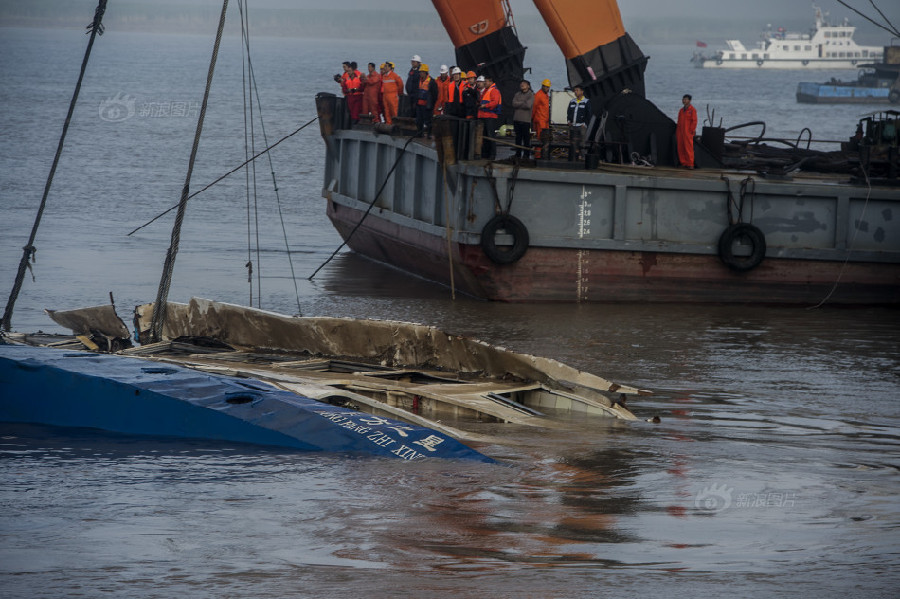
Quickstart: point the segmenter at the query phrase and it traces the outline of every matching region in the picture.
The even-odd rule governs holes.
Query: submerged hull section
[[[846,183],[846,176],[808,176],[771,180],[745,172],[606,166],[591,170],[565,170],[538,167],[526,168],[473,160],[442,166],[433,146],[418,142],[401,151],[405,140],[358,130],[339,130],[329,137],[324,195],[328,200],[328,216],[351,248],[364,255],[444,284],[454,284],[458,290],[482,298],[509,301],[652,301],[806,303],[897,304],[900,300],[900,198],[897,187],[867,188]],[[521,258],[506,265],[491,260],[482,247],[482,230],[497,212],[507,211],[527,228],[529,244]],[[726,266],[719,251],[719,240],[729,224],[730,219],[751,222],[765,236],[766,248],[760,265],[742,271]],[[399,166],[368,216],[357,227],[394,160]],[[497,245],[516,241],[500,230]]]
[[[57,426],[94,428],[128,434],[210,439],[316,451],[346,452],[412,460],[435,457],[492,461],[454,439],[430,429],[382,418],[376,421],[359,412],[330,405],[275,388],[253,379],[238,379],[198,372],[173,364],[158,365],[134,358],[59,350],[50,348],[0,344],[0,421],[37,423]]]

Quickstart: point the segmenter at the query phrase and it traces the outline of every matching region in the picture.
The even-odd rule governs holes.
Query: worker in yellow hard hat
[[[546,146],[548,140],[544,138],[550,135],[550,118],[549,95],[551,84],[549,79],[542,80],[542,88],[535,93],[532,108],[532,126],[534,130],[535,137],[541,144],[541,146]],[[542,157],[541,147],[535,150],[535,158],[537,159]]]
[[[419,83],[416,96],[415,107],[416,121],[418,134],[430,136],[433,111],[439,92],[438,86],[434,79],[429,75],[429,69],[428,65],[423,63],[419,67]]]

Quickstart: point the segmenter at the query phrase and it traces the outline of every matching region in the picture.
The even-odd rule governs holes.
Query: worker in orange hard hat
[[[419,135],[430,135],[434,107],[438,97],[438,87],[435,81],[429,74],[429,69],[428,65],[423,63],[419,67],[419,83],[415,100],[415,108],[417,131]]]
[[[535,93],[532,111],[532,125],[535,136],[542,146],[546,145],[546,141],[550,141],[544,139],[545,132],[549,137],[550,117],[549,96],[551,84],[549,78],[542,81],[541,89]],[[542,158],[541,147],[535,150],[535,158]]]
[[[382,98],[385,122],[390,125],[397,115],[399,107],[399,97],[403,94],[404,83],[402,79],[398,74],[394,72],[394,64],[389,61],[385,61],[385,70],[382,76]]]
[[[462,97],[463,101],[463,116],[467,119],[475,119],[477,115],[480,98],[480,91],[477,86],[475,71],[468,71],[466,74],[466,86],[463,91]]]

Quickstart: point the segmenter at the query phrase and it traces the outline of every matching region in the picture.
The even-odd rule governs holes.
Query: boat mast
[[[103,33],[102,18],[106,10],[107,0],[99,0],[93,20],[87,27],[90,36],[75,89],[68,110],[56,153],[45,186],[39,209],[34,222],[28,242],[23,248],[23,255],[19,265],[15,281],[2,318],[2,330],[11,331],[11,319],[15,303],[23,283],[26,269],[30,268],[29,262],[36,252],[34,244],[55,173],[61,154],[69,125],[71,121],[95,38]]]

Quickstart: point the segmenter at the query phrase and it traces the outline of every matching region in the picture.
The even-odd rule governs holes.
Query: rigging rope
[[[307,280],[311,281],[321,269],[331,261],[353,236],[365,220],[380,197],[386,185],[405,153],[408,146],[417,136],[417,133],[408,138],[401,150],[397,158],[389,171],[375,196],[360,220],[349,233],[346,238],[331,255],[328,259],[324,262],[309,276]]]
[[[68,128],[70,124],[83,80],[94,41],[97,35],[102,35],[104,31],[102,19],[106,9],[107,0],[99,0],[92,22],[85,28],[90,36],[82,63],[79,75],[64,124],[54,159],[45,186],[41,202],[27,243],[23,248],[23,255],[19,265],[18,270],[2,319],[2,330],[10,331],[13,308],[22,286],[26,269],[30,268],[29,262],[37,251],[34,245],[36,236],[46,205],[48,196],[63,148]]]
[[[202,193],[236,172],[240,170],[249,163],[256,160],[276,147],[280,144],[301,131],[319,119],[315,117],[292,132],[286,135],[270,146],[261,151],[211,182],[201,189],[191,194],[188,198],[189,200]],[[129,236],[146,227],[180,206],[175,204],[143,224],[130,231],[126,236]]]
[[[166,319],[166,306],[176,257],[180,241],[181,226],[183,222],[189,197],[190,181],[207,108],[209,95],[221,40],[224,29],[228,0],[224,0],[213,50],[208,71],[206,86],[201,106],[189,161],[188,168],[176,217],[171,236],[170,246],[167,253],[156,300],[154,306],[150,333],[151,341],[156,342],[161,340],[163,327]]]
[[[303,315],[299,297],[299,291],[286,229],[274,167],[271,154],[267,154],[281,227],[292,277],[292,281],[295,289],[295,297],[297,305],[298,315]],[[256,97],[256,102],[264,144],[268,145],[268,140],[263,118],[258,88],[250,55],[249,38],[249,26],[245,38],[247,63],[249,78],[249,83]],[[258,233],[258,219],[257,222],[257,255],[259,258]],[[252,105],[253,95],[251,95],[251,120],[252,118]],[[261,301],[261,295],[258,291],[258,302]],[[254,194],[255,192],[255,168],[254,170]],[[239,7],[243,7],[239,0]],[[251,123],[251,136],[252,134],[252,121]],[[249,13],[247,21],[249,22]]]

